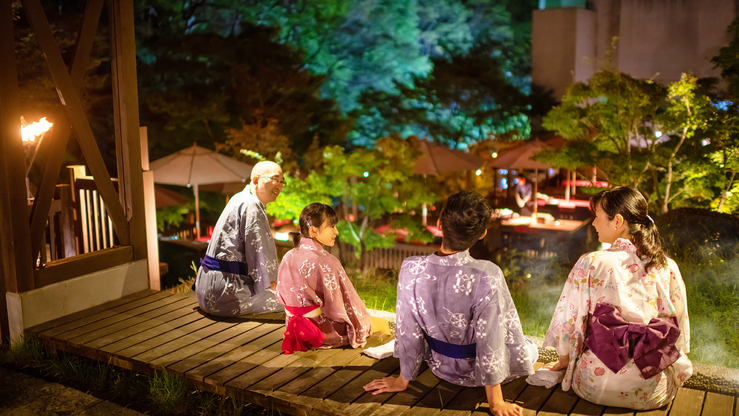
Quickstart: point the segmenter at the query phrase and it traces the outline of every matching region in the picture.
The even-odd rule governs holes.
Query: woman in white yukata
[[[326,246],[333,246],[338,232],[336,228],[337,218],[334,208],[320,203],[313,203],[305,207],[301,213],[299,221],[301,231],[295,240],[296,247],[285,254],[278,270],[277,301],[284,306],[288,317],[288,321],[281,349],[289,354],[295,351],[304,351],[311,347],[316,348],[329,348],[349,345],[354,348],[363,347],[366,343],[366,339],[371,333],[371,319],[369,313],[346,274],[339,260],[323,248]]]
[[[570,272],[543,344],[556,348],[559,360],[543,367],[556,371],[566,370],[561,388],[566,391],[571,387],[580,397],[597,404],[642,410],[658,408],[670,402],[675,396],[679,388],[692,374],[692,364],[688,358],[690,333],[684,284],[676,263],[666,255],[661,246],[658,230],[648,213],[646,199],[637,191],[627,187],[616,187],[593,196],[590,205],[595,217],[593,224],[600,241],[612,245],[608,249],[583,255]]]

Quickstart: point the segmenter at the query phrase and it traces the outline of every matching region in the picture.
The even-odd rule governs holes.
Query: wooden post
[[[148,135],[147,127],[140,127],[140,133],[141,161],[143,172],[143,176],[146,226],[148,262],[150,289],[155,290],[161,290],[161,281],[159,263],[155,197],[154,182],[154,173],[149,170]]]
[[[0,274],[0,331],[3,341],[8,341],[11,332],[5,292],[23,292],[34,288],[33,273],[33,264],[29,231],[26,188],[25,183],[25,159],[20,130],[19,93],[15,48],[12,0],[0,0],[0,77],[0,179],[0,242]]]
[[[145,206],[143,187],[143,171],[141,161],[141,149],[137,84],[133,1],[113,0],[108,3],[112,59],[112,73],[114,116],[118,166],[119,184],[119,196],[126,211],[126,216],[129,222],[129,240],[134,249],[134,258],[138,260],[148,258],[146,229]]]

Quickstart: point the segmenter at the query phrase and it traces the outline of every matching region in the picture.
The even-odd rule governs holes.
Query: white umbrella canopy
[[[418,139],[419,147],[423,154],[416,163],[414,169],[414,173],[419,174],[436,175],[451,172],[470,170],[475,170],[481,167],[485,161],[482,158],[460,150],[455,149],[451,149],[445,146],[439,145],[429,141]]]
[[[240,182],[244,183],[249,180],[253,166],[228,157],[208,149],[203,148],[194,144],[193,146],[179,151],[154,161],[150,163],[150,170],[154,172],[154,182],[157,183],[186,186],[192,186],[195,195],[196,227],[198,237],[200,237],[199,190],[199,185],[232,182]]]

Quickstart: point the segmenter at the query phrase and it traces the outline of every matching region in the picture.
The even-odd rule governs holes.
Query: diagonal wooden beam
[[[79,97],[68,72],[44,12],[38,0],[21,0],[24,11],[44,53],[53,79],[66,114],[77,134],[79,144],[110,217],[121,244],[128,245],[130,240],[128,222],[113,185],[109,174],[102,158]]]
[[[63,161],[64,154],[71,130],[70,123],[64,111],[55,120],[55,125],[49,138],[43,142],[47,158],[40,183],[31,212],[30,226],[31,232],[31,246],[34,259],[40,253],[44,236],[43,231],[46,225],[48,213],[52,202],[54,192]],[[70,78],[75,89],[79,90],[83,84],[84,76],[89,60],[98,24],[102,11],[104,0],[88,0],[83,17],[82,24],[78,37],[74,58],[70,71]]]

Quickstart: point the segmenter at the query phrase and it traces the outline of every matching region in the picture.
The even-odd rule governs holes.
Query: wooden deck
[[[301,415],[470,415],[481,416],[489,413],[483,388],[465,388],[441,381],[426,368],[405,392],[372,396],[361,387],[372,379],[399,373],[398,359],[377,360],[360,353],[362,349],[341,349],[301,352],[283,356],[280,349],[285,319],[261,316],[257,319],[215,319],[199,314],[195,297],[163,292],[145,291],[28,329],[27,336],[35,337],[51,347],[144,373],[165,370],[183,377],[200,389],[234,397],[288,414]],[[665,408],[644,412],[598,406],[580,399],[572,391],[563,392],[559,386],[549,389],[527,385],[522,378],[502,387],[506,399],[521,404],[526,416],[583,415],[716,416],[739,416],[739,406],[735,397],[682,388],[673,403]],[[372,336],[370,346],[387,341]]]

